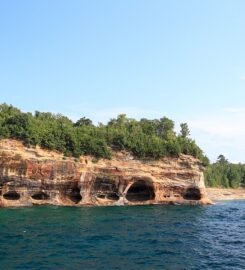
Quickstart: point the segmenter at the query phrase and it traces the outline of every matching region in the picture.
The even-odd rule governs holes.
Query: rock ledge
[[[25,148],[21,142],[14,140],[0,140],[0,207],[7,207],[26,206],[46,204],[69,206],[98,205],[123,205],[168,204],[186,204],[191,205],[208,204],[212,203],[207,196],[204,183],[203,168],[200,161],[190,156],[182,155],[178,158],[164,158],[158,161],[146,160],[136,160],[126,152],[115,152],[111,160],[100,159],[96,160],[92,157],[84,156],[77,160],[73,158],[65,158],[62,154],[37,148]]]

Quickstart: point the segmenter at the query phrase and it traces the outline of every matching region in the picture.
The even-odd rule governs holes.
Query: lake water
[[[168,269],[172,270],[183,269],[223,269],[232,270],[245,269],[245,201],[234,201],[232,202],[221,202],[213,206],[148,206],[75,208],[47,206],[13,209],[0,209],[0,270],[19,269],[134,269]]]

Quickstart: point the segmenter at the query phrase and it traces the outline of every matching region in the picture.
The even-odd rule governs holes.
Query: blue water
[[[216,205],[203,207],[197,206],[149,206],[72,208],[47,206],[16,209],[0,209],[0,270],[19,269],[132,269],[168,269],[172,270],[183,269],[245,269],[245,201],[235,201],[233,202],[223,202]]]

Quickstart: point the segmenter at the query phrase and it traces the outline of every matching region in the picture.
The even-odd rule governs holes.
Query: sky
[[[187,122],[191,131],[191,136],[204,151],[211,160],[215,161],[219,154],[223,154],[232,162],[245,162],[245,1],[241,0],[79,0],[44,0],[40,1],[26,0],[0,0],[0,103],[6,102],[19,108],[23,111],[49,111],[66,115],[75,121],[84,116],[92,119],[94,123],[107,121],[123,113],[137,119],[145,117],[151,119],[167,116],[175,121],[177,131],[180,123]]]

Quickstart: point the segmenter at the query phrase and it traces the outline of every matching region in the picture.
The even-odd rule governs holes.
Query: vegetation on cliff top
[[[129,118],[122,114],[115,119],[111,119],[106,125],[101,123],[97,126],[93,125],[92,121],[84,117],[74,123],[68,118],[60,114],[45,113],[37,111],[34,114],[30,113],[22,113],[19,109],[7,104],[0,104],[0,138],[12,138],[22,140],[27,146],[32,145],[39,145],[44,148],[61,151],[68,156],[92,155],[96,157],[110,158],[111,154],[110,149],[122,150],[124,149],[129,151],[138,158],[149,158],[158,159],[165,156],[177,156],[181,153],[193,156],[200,159],[204,165],[208,165],[208,158],[204,156],[202,151],[190,137],[190,132],[187,123],[181,124],[181,129],[178,135],[174,130],[174,122],[166,117],[159,119],[150,120],[146,119],[137,120]]]
[[[205,171],[205,181],[207,186],[214,187],[236,188],[244,186],[245,188],[245,164],[234,164],[229,162],[224,156],[225,155],[219,155],[219,156],[216,162],[208,166]]]

